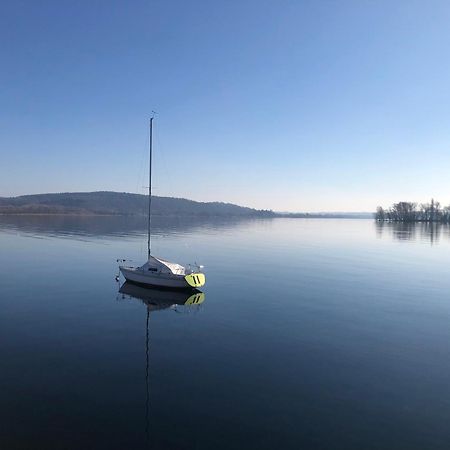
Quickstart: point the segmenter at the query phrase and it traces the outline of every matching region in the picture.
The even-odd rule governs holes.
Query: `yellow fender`
[[[202,292],[198,292],[189,297],[187,301],[186,300],[185,305],[197,305],[202,304],[205,298],[205,294]]]
[[[194,273],[187,275],[184,277],[186,281],[191,287],[196,288],[203,286],[205,283],[205,275],[202,273]]]

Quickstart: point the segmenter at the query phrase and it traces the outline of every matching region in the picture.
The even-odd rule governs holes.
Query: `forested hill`
[[[64,193],[27,195],[15,197],[0,197],[0,214],[67,214],[90,215],[146,215],[148,210],[148,197],[144,195],[127,193],[107,192]],[[221,202],[200,202],[179,198],[152,196],[152,215],[185,216],[216,216],[271,217],[275,215],[272,211],[254,209]]]

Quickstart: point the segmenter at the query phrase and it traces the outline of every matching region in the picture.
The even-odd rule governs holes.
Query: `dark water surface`
[[[142,263],[146,250],[143,222],[126,218],[0,218],[0,449],[129,449],[448,449],[450,440],[450,234],[447,227],[377,225],[369,220],[278,219],[257,221],[197,221],[155,220],[154,254],[183,263],[198,261],[205,265],[207,284],[203,303],[191,306],[171,305],[185,300],[151,295],[149,307],[141,298],[118,293],[116,258],[126,257]]]

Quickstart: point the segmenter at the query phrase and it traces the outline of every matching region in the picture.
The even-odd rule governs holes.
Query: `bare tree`
[[[386,215],[384,209],[380,206],[378,206],[377,209],[375,216],[375,219],[378,221],[382,221],[386,220]]]
[[[392,207],[386,210],[379,206],[375,214],[375,219],[379,221],[406,222],[437,222],[450,223],[450,205],[442,209],[439,202],[432,199],[430,203],[424,203],[417,207],[417,203],[404,201],[393,204]]]

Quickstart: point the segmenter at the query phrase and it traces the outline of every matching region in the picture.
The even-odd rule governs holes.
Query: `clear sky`
[[[202,201],[216,200],[283,211],[370,211],[398,200],[426,201],[433,197],[450,205],[450,1],[343,1],[285,1],[281,0],[191,1],[152,0],[22,1],[0,2],[0,196],[48,192],[109,190],[145,193],[149,117],[152,109],[158,112],[155,128],[155,194],[184,197]]]

